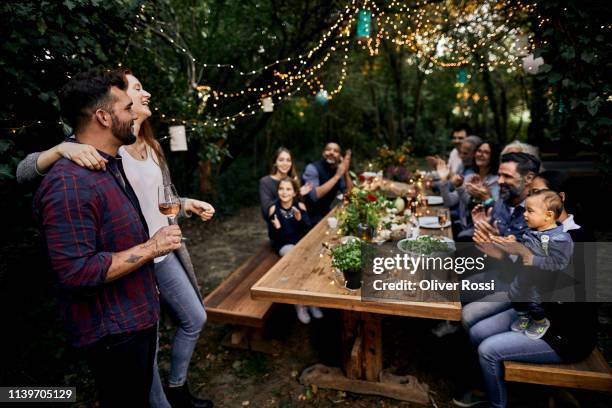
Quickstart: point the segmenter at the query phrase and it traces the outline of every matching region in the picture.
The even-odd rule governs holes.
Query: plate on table
[[[424,198],[426,198],[429,205],[439,205],[443,204],[443,198],[440,196],[427,196]]]
[[[449,227],[451,224],[450,220],[449,220],[442,226],[439,224],[438,219],[436,216],[423,216],[418,218],[419,227],[424,228],[436,229]]]
[[[344,236],[340,238],[340,242],[341,244],[345,244],[352,241],[359,241],[361,240],[357,237],[353,236]]]

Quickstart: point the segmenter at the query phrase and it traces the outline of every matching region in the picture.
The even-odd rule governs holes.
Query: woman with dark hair
[[[196,398],[190,394],[186,383],[188,367],[200,333],[206,321],[206,315],[192,262],[184,243],[179,249],[167,255],[155,258],[155,274],[162,302],[170,307],[179,324],[172,343],[170,372],[165,393],[159,374],[156,357],[150,396],[151,407],[191,406],[204,407],[213,407],[212,401]],[[170,174],[161,146],[154,137],[148,118],[152,115],[149,106],[150,95],[131,71],[125,70],[128,86],[127,93],[132,99],[132,110],[137,116],[132,128],[137,140],[131,145],[122,146],[119,150],[126,176],[136,195],[151,236],[161,227],[168,225],[168,218],[159,212],[157,192],[159,186],[172,184]],[[62,157],[72,160],[78,165],[94,170],[105,170],[105,161],[92,146],[67,141],[49,150],[28,155],[18,166],[17,177],[19,182],[31,181],[42,175],[58,160]],[[189,198],[181,198],[181,207],[180,216],[190,216],[195,213],[204,221],[211,219],[214,214],[214,209],[209,203]]]
[[[467,175],[463,184],[453,189],[453,185],[449,178],[450,172],[445,163],[440,162],[437,169],[440,179],[440,191],[446,207],[458,206],[458,218],[454,221],[453,230],[455,237],[459,240],[468,240],[474,232],[470,214],[471,209],[478,204],[491,205],[499,196],[499,189],[497,172],[500,158],[500,148],[496,143],[489,141],[483,141],[476,146],[474,158],[475,165],[474,167],[475,173]]]
[[[291,152],[286,147],[279,147],[276,152],[273,159],[270,174],[261,178],[259,184],[259,189],[262,217],[267,221],[269,208],[273,205],[277,199],[277,193],[279,181],[285,177],[289,177],[299,183],[299,178],[295,169]],[[304,196],[310,192],[312,185],[307,183],[299,188],[300,196]]]

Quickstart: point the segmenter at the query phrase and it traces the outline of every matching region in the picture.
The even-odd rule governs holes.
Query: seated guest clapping
[[[286,147],[279,147],[272,161],[272,167],[269,175],[264,176],[260,180],[259,190],[261,210],[264,221],[267,217],[269,208],[274,204],[278,197],[277,192],[280,180],[286,177],[288,177],[299,183],[299,178],[293,162],[293,158],[291,153]],[[300,196],[304,196],[310,192],[312,188],[312,183],[307,183],[299,188]]]
[[[345,156],[341,156],[341,150],[340,145],[334,142],[328,142],[325,146],[321,159],[308,164],[305,169],[303,176],[304,184],[312,184],[312,189],[309,194],[304,196],[308,207],[309,214],[313,224],[318,223],[332,208],[334,201],[338,196],[351,191],[352,187],[352,181],[349,174],[350,168],[350,163],[352,154],[350,149],[347,149]]]
[[[453,148],[449,155],[447,165],[450,170],[451,174],[462,174],[464,166],[461,158],[459,152],[460,147],[464,139],[471,134],[471,130],[468,124],[462,123],[454,127],[451,133],[451,137]],[[435,168],[440,160],[443,160],[437,155],[435,156],[427,156],[427,161],[431,167]]]
[[[451,207],[458,206],[457,219],[453,226],[454,235],[458,240],[469,239],[473,233],[473,225],[471,219],[470,211],[478,204],[490,205],[499,198],[499,192],[498,177],[497,173],[499,165],[499,148],[497,144],[489,141],[483,141],[477,146],[474,157],[475,164],[474,168],[475,172],[467,175],[463,184],[454,189],[452,183],[449,179],[449,168],[443,163],[438,164],[438,171],[441,181],[439,187],[446,206]]]
[[[306,206],[301,202],[294,203],[298,195],[298,186],[297,181],[289,177],[285,177],[279,181],[276,202],[268,209],[268,221],[269,235],[273,248],[278,252],[280,256],[285,256],[311,228],[311,222],[306,210]],[[295,305],[297,316],[302,323],[307,324],[311,321],[308,313],[308,309],[315,319],[323,317],[320,309],[312,306],[308,308],[304,305]]]

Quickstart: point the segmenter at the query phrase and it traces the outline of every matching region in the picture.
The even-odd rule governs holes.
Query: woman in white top
[[[168,379],[168,387],[164,390],[155,359],[154,375],[150,397],[151,407],[191,406],[204,407],[213,407],[212,401],[197,398],[191,395],[186,384],[187,370],[200,333],[206,321],[206,314],[190,257],[184,244],[177,251],[155,259],[155,274],[162,301],[169,306],[176,318],[178,325],[172,344],[170,373]],[[150,95],[131,71],[125,71],[128,84],[127,94],[132,98],[132,110],[137,115],[133,131],[137,135],[135,144],[123,146],[119,149],[126,175],[138,198],[141,209],[151,235],[164,226],[168,225],[168,218],[159,212],[157,192],[160,185],[171,184],[169,170],[161,147],[153,135],[152,129],[148,119],[151,115],[149,107]],[[44,175],[53,164],[63,156],[81,166],[97,171],[105,171],[106,160],[92,146],[69,142],[64,142],[46,151],[29,154],[19,165],[17,171],[18,182],[27,182]],[[195,213],[205,222],[214,216],[214,208],[208,203],[188,198],[181,198],[181,216],[189,216]]]

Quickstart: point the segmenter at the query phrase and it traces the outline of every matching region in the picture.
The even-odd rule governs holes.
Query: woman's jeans
[[[507,401],[507,391],[504,379],[503,362],[509,360],[522,362],[541,363],[557,363],[561,361],[557,353],[542,339],[533,340],[521,333],[510,331],[510,324],[518,317],[515,309],[509,309],[478,322],[469,329],[470,340],[474,347],[477,347],[480,365],[489,400],[492,407],[506,407]]]
[[[177,320],[179,326],[174,337],[171,350],[171,364],[168,382],[170,386],[182,386],[186,381],[188,367],[200,333],[206,321],[206,313],[202,301],[189,280],[186,272],[175,254],[171,253],[162,261],[155,264],[155,273],[158,287],[160,291],[162,302],[169,306]],[[150,397],[151,406],[169,408],[170,406],[165,396],[163,389],[156,358],[154,367],[153,380]]]
[[[499,313],[512,307],[510,300],[506,292],[497,292],[486,296],[477,301],[472,302],[465,304],[462,308],[461,316],[463,327],[467,330],[480,321],[486,318]]]

